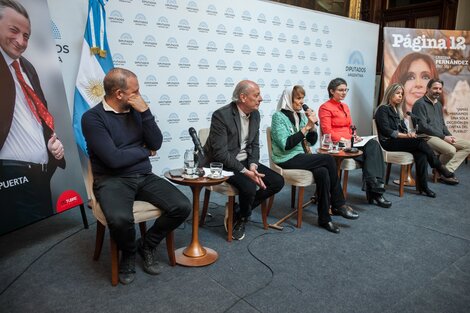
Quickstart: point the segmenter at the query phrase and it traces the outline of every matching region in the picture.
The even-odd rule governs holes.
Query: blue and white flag
[[[87,156],[86,143],[82,133],[81,120],[83,113],[100,102],[104,96],[103,79],[106,73],[113,68],[113,64],[106,35],[106,16],[104,6],[108,0],[89,0],[88,13],[88,17],[85,32],[75,90],[74,101],[73,124],[76,142]]]

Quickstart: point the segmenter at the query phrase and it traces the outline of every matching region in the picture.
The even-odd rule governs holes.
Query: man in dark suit
[[[239,191],[240,212],[235,218],[235,225],[233,231],[233,239],[242,240],[245,235],[245,225],[252,210],[265,200],[281,190],[284,184],[283,177],[267,167],[259,163],[259,138],[260,116],[258,109],[262,100],[259,87],[254,81],[245,80],[238,83],[234,90],[231,103],[220,108],[213,113],[211,121],[210,132],[204,148],[207,162],[215,161],[223,163],[224,168],[235,173],[226,181],[235,186]]]
[[[1,100],[0,121],[0,233],[8,231],[53,214],[50,185],[50,180],[57,166],[65,169],[64,148],[54,131],[54,123],[52,115],[48,112],[45,98],[41,88],[38,76],[32,64],[22,57],[23,52],[27,49],[31,28],[28,14],[24,7],[15,0],[0,0],[0,73],[2,80],[0,87]]]

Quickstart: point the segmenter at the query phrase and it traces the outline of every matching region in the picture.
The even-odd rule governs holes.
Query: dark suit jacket
[[[206,164],[212,161],[222,162],[225,169],[235,171],[241,171],[245,166],[236,159],[241,147],[240,136],[241,127],[240,122],[240,115],[237,106],[235,102],[231,102],[215,111],[212,116],[209,136],[204,147],[206,158]],[[259,160],[259,138],[260,116],[259,111],[255,111],[250,114],[249,131],[247,145],[245,149],[248,156],[247,160],[249,164],[253,163],[258,164]]]
[[[16,93],[14,80],[6,62],[2,54],[0,52],[0,77],[2,77],[2,82],[0,85],[0,94],[2,97],[0,111],[0,150],[1,150],[8,135],[12,123],[15,104]],[[47,108],[47,103],[44,96],[37,73],[32,64],[22,56],[19,60],[22,68],[26,74],[34,90],[43,103]],[[48,172],[53,173],[57,166],[65,169],[65,158],[57,161],[52,154],[48,151],[49,160],[48,165]],[[43,131],[47,149],[47,143],[53,132],[43,123]]]
[[[394,110],[390,105],[383,105],[379,106],[375,114],[375,118],[377,127],[378,135],[380,142],[383,142],[391,138],[397,138],[392,136],[393,133],[396,133],[396,137],[400,131],[402,133],[407,133],[408,131],[403,119],[400,119],[399,113]]]

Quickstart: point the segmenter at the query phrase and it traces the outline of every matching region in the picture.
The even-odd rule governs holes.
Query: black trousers
[[[390,151],[402,151],[412,153],[415,162],[416,174],[417,190],[423,189],[427,188],[427,167],[428,163],[432,168],[438,168],[441,164],[439,160],[424,139],[420,138],[391,138],[381,142],[384,149]]]
[[[161,216],[156,219],[152,227],[148,230],[144,239],[146,244],[151,247],[157,246],[166,235],[180,225],[187,218],[191,211],[191,204],[188,198],[180,191],[168,181],[151,173],[143,175],[136,175],[129,177],[117,177],[107,176],[95,177],[93,186],[95,195],[99,203],[106,218],[111,235],[116,242],[118,246],[123,252],[128,254],[136,252],[136,238],[133,211],[133,202],[136,200],[146,201],[158,207],[163,211]]]
[[[7,232],[54,214],[52,205],[50,184],[51,174],[47,172],[46,167],[41,165],[27,162],[18,161],[0,160],[0,234]]]
[[[363,155],[362,155],[353,159],[362,164],[363,180],[367,185],[368,182],[371,186],[378,183],[380,184],[384,184],[385,170],[385,165],[382,151],[379,144],[376,140],[369,140],[364,146],[359,148],[363,151]]]
[[[317,209],[318,213],[318,221],[320,225],[328,223],[331,219],[329,212],[330,205],[334,208],[338,208],[346,203],[345,201],[341,186],[337,174],[337,169],[335,161],[332,156],[324,154],[298,154],[289,160],[278,164],[281,167],[287,169],[302,169],[311,171],[314,177],[317,189],[318,199]]]
[[[260,173],[264,174],[263,181],[266,186],[266,189],[259,188],[250,178],[239,172],[235,171],[233,176],[232,176],[226,181],[238,189],[239,193],[240,217],[248,217],[251,215],[251,211],[267,199],[281,190],[284,185],[284,180],[282,176],[260,163],[257,170]],[[247,169],[249,166],[245,160],[242,163]]]

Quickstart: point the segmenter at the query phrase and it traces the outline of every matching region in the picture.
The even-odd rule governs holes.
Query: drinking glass
[[[210,165],[210,174],[212,178],[218,178],[222,177],[223,163],[219,162],[211,162]]]
[[[330,134],[323,134],[321,143],[322,145],[322,149],[327,150],[331,150],[332,143],[331,136]]]
[[[194,175],[195,173],[196,168],[195,155],[193,150],[191,149],[187,149],[184,154],[184,170],[185,174],[190,175]]]

